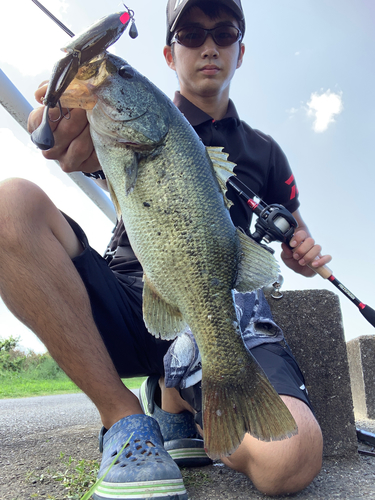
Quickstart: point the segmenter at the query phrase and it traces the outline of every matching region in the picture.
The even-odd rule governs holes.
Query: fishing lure
[[[81,34],[75,36],[70,32],[73,36],[72,42],[61,49],[68,54],[57,62],[52,72],[52,77],[49,83],[43,102],[45,108],[40,126],[30,135],[33,142],[39,149],[44,150],[51,149],[54,145],[54,137],[49,122],[49,109],[58,106],[60,97],[74,78],[81,66],[103,52],[110,46],[117,41],[124,32],[131,21],[131,26],[129,32],[130,38],[137,38],[138,32],[134,21],[134,11],[129,9],[124,5],[127,10],[122,12],[109,15],[99,20]],[[60,104],[60,119],[62,115],[62,109]]]

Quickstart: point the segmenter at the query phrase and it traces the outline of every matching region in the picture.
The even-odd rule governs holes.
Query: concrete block
[[[353,398],[355,414],[361,418],[375,419],[375,366],[374,362],[375,356],[375,335],[369,335],[367,336],[361,336],[348,342],[347,345],[352,394]]]
[[[357,457],[357,445],[352,396],[350,387],[349,366],[343,328],[341,311],[337,295],[329,291],[323,290],[306,290],[304,291],[284,291],[282,299],[276,300],[266,294],[269,303],[276,323],[282,328],[286,339],[305,377],[306,384],[316,417],[322,429],[324,440],[324,457]]]

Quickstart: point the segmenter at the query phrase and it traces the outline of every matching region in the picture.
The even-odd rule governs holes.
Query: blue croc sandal
[[[94,500],[143,500],[147,499],[160,500],[188,500],[188,495],[184,486],[180,470],[165,450],[163,444],[163,440],[158,423],[147,415],[132,415],[121,420],[115,424],[106,432],[101,431],[99,438],[99,447],[104,451],[98,478],[103,476],[117,454],[132,434],[131,439],[117,460],[93,495]]]
[[[164,447],[179,467],[198,467],[211,464],[212,460],[209,458],[204,449],[204,442],[197,430],[193,415],[187,411],[177,414],[172,414],[164,411],[155,403],[155,394],[158,387],[159,376],[151,376],[144,381],[140,389],[139,397],[141,406],[146,415],[153,417],[158,422],[164,441]]]

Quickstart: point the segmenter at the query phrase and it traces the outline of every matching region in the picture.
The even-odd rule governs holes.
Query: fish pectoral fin
[[[125,174],[125,194],[128,195],[133,191],[137,179],[138,173],[138,168],[139,156],[136,152],[132,156],[132,160],[126,164],[124,168]]]
[[[156,337],[166,340],[171,340],[187,330],[187,325],[182,316],[180,310],[176,307],[166,302],[150,285],[146,277],[144,277],[143,300],[143,315],[146,326],[150,333]]]
[[[212,162],[216,176],[224,196],[224,200],[225,204],[228,209],[233,205],[232,201],[226,197],[227,187],[226,183],[231,176],[235,175],[233,170],[236,165],[235,163],[228,161],[228,154],[224,152],[222,147],[206,147],[207,152]]]
[[[240,241],[241,251],[241,256],[238,267],[237,279],[234,288],[240,292],[248,292],[266,286],[271,283],[276,281],[279,273],[279,267],[277,262],[273,255],[266,249],[246,235],[241,230],[237,229],[237,233]]]
[[[281,440],[297,434],[298,429],[294,419],[290,412],[267,378],[263,371],[253,357],[249,353],[249,360],[244,368],[238,371],[231,380],[226,377],[220,377],[220,368],[207,373],[203,367],[202,388],[204,413],[203,414],[203,430],[205,447],[211,459],[216,459],[233,453],[241,443],[246,433],[250,433],[254,437],[263,441],[270,441]]]

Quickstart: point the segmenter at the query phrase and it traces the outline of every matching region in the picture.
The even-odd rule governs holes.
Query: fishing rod
[[[57,18],[45,7],[37,0],[32,0],[32,2],[36,5],[49,17],[61,28],[71,37],[74,37],[74,33],[73,33]]]
[[[276,241],[285,243],[292,249],[289,244],[292,237],[298,224],[292,214],[283,205],[273,204],[264,206],[260,202],[256,202],[243,191],[237,183],[240,183],[245,189],[249,191],[255,196],[259,198],[251,189],[236,177],[236,183],[230,179],[226,182],[234,188],[238,196],[245,200],[247,204],[258,217],[255,226],[255,232],[250,236],[256,241],[260,243],[263,239],[267,244]],[[327,279],[353,303],[354,303],[367,321],[375,328],[375,310],[361,301],[336,278],[326,265],[316,268],[309,266],[308,267],[325,279]]]

